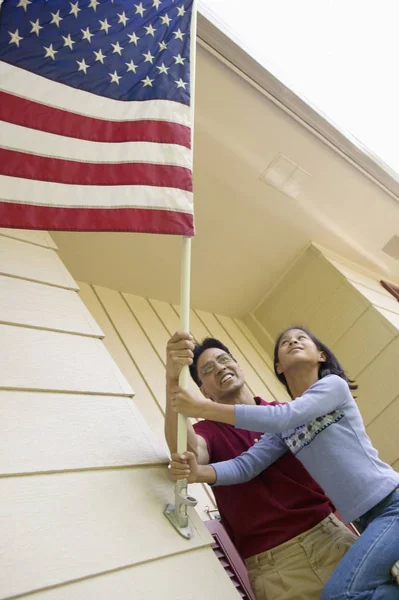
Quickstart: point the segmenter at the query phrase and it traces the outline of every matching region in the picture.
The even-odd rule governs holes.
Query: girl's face
[[[290,329],[284,333],[279,343],[278,350],[278,354],[277,373],[285,373],[293,367],[296,367],[300,364],[305,364],[317,367],[320,362],[325,362],[325,353],[319,349],[307,333],[300,329]]]

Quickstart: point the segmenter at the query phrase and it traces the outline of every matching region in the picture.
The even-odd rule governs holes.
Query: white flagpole
[[[187,494],[188,483],[186,479],[175,482],[175,505],[168,504],[164,512],[165,515],[179,533],[188,540],[193,536],[192,530],[189,524],[187,510],[189,506],[194,507],[197,503],[196,499]],[[190,301],[191,247],[191,238],[182,237],[181,285],[180,320],[180,329],[185,332],[189,332]],[[183,454],[187,449],[187,418],[180,414],[177,414],[177,450],[178,454]],[[183,388],[187,388],[189,379],[189,369],[186,365],[182,370],[179,377],[179,386]]]
[[[189,333],[190,329],[190,286],[191,264],[191,238],[183,237],[182,243],[181,278],[180,319],[180,329],[185,332]],[[194,136],[194,119],[195,89],[196,51],[197,15],[197,1],[193,0],[190,37],[190,96],[191,100],[190,105],[191,111],[191,144],[192,164],[193,166]],[[182,415],[178,413],[177,446],[177,451],[180,455],[187,450],[187,419]],[[179,379],[179,386],[187,389],[189,380],[189,367],[184,367],[181,372]],[[187,491],[187,481],[183,481],[184,486]]]
[[[182,240],[181,281],[180,318],[180,329],[185,332],[189,332],[190,312],[190,286],[191,264],[191,238],[184,237]],[[175,495],[176,501],[175,505],[176,517],[181,527],[188,527],[187,505],[181,498],[187,499],[187,488],[188,484],[187,480],[182,480],[175,483]],[[178,454],[183,454],[187,449],[187,418],[178,413],[177,434],[177,450]],[[179,386],[186,389],[188,387],[189,375],[189,369],[186,365],[182,370],[179,377]]]
[[[191,259],[191,238],[183,237],[182,241],[181,279],[180,323],[180,329],[184,332],[189,332],[190,312],[190,291]],[[178,413],[177,444],[177,452],[182,455],[187,449],[187,418]],[[182,370],[179,377],[179,386],[186,389],[188,387],[189,375],[189,369],[186,365]]]
[[[188,480],[181,480],[175,483],[175,505],[168,505],[163,513],[183,537],[190,539],[193,534],[188,522],[187,506],[196,506],[197,502],[193,497],[187,495]],[[182,237],[181,279],[180,320],[180,329],[185,332],[189,332],[190,314],[190,286],[191,264],[191,237]],[[190,54],[191,58],[190,67],[191,129],[191,150],[193,157],[194,134],[194,110],[195,88],[196,46],[197,16],[196,0],[193,0],[190,37],[191,45]],[[177,454],[183,454],[187,449],[187,418],[178,413],[177,418]],[[189,380],[189,369],[186,365],[182,370],[179,377],[179,386],[187,389]]]

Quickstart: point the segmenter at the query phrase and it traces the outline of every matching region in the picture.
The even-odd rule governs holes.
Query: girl
[[[245,482],[256,476],[277,458],[270,434],[280,432],[280,438],[289,450],[295,454],[330,498],[347,523],[353,521],[361,535],[341,561],[323,589],[321,600],[398,600],[399,592],[391,573],[395,573],[395,563],[399,558],[399,475],[388,465],[380,460],[366,433],[360,413],[351,393],[357,387],[347,376],[331,350],[309,332],[299,327],[292,327],[281,333],[276,342],[274,353],[274,368],[277,376],[287,389],[294,402],[273,406],[224,405],[211,402],[199,393],[176,388],[172,404],[177,412],[193,417],[201,417],[234,425],[240,428],[267,432],[256,445],[236,459],[197,468],[191,455],[190,460],[191,468],[196,470],[196,479],[222,485]],[[188,477],[187,456],[183,456],[182,476]],[[221,376],[228,386],[231,378],[225,377],[228,366]]]

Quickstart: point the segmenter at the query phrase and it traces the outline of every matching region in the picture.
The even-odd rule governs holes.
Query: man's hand
[[[209,406],[213,404],[211,401],[205,398],[199,389],[189,389],[191,390],[184,389],[179,386],[177,386],[171,390],[171,404],[174,411],[189,417],[201,417],[206,418],[207,410]]]
[[[194,341],[192,335],[185,332],[177,331],[167,343],[166,358],[166,373],[167,381],[171,383],[177,383],[183,366],[192,364],[193,360]]]
[[[198,465],[194,452],[186,451],[182,456],[177,453],[172,453],[169,466],[171,479],[175,481],[187,479],[189,483],[195,483],[197,480]]]

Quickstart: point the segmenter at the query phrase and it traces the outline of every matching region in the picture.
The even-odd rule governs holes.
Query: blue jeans
[[[399,559],[399,487],[354,523],[362,534],[351,547],[341,560],[324,587],[321,595],[320,600],[399,600],[399,587],[394,581],[390,573],[391,566]]]

